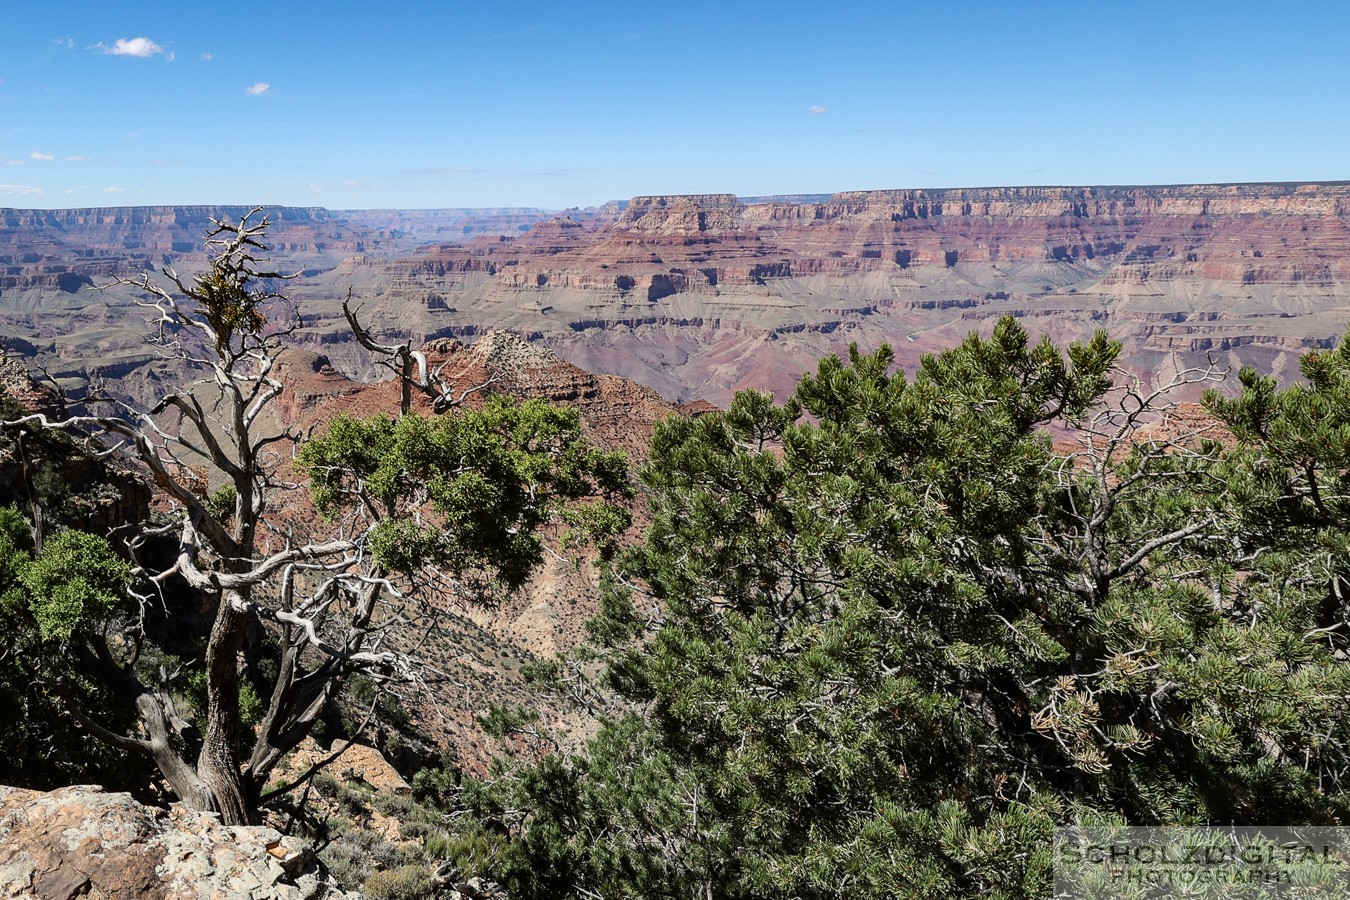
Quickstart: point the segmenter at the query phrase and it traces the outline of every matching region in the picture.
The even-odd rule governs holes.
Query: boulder
[[[336,889],[304,843],[264,826],[223,826],[217,816],[175,804],[166,809],[142,805],[127,794],[106,792],[96,786],[73,786],[46,793],[0,786],[0,898],[36,898],[40,900],[71,900],[82,897],[170,900],[359,900],[361,895]]]

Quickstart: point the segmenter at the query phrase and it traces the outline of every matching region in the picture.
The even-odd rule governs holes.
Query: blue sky
[[[484,0],[474,2],[212,4],[11,0],[0,28],[0,206],[42,207],[212,203],[257,203],[348,208],[530,206],[565,209],[648,193],[732,192],[743,196],[899,187],[1328,180],[1350,179],[1350,2],[1098,2],[863,2],[859,0],[582,3]]]

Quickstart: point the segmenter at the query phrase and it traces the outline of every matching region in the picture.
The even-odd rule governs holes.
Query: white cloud
[[[68,156],[64,156],[63,159],[65,161],[88,161],[92,158],[86,156],[80,155],[72,155]]]
[[[256,96],[268,93],[271,87],[269,83],[260,81],[246,88],[245,92],[250,95]]]
[[[210,52],[206,52],[201,54],[200,59],[203,61],[210,61],[214,59],[214,53]]]
[[[164,48],[147,37],[137,37],[129,39],[117,39],[111,48],[101,44],[93,45],[109,55],[129,56],[139,58],[147,58],[165,52]]]
[[[808,108],[808,112],[815,114],[821,114],[827,112],[828,108],[822,105],[813,105]]]
[[[26,161],[19,159],[8,159],[4,165],[11,166],[21,166],[26,165]]]
[[[30,159],[37,160],[49,161],[55,159],[55,155],[43,153],[38,151],[33,151],[30,155]]]
[[[167,62],[171,62],[175,61],[176,57],[176,51],[167,51],[165,58]]]
[[[30,185],[0,184],[0,196],[19,197],[37,196],[43,193],[42,188]]]
[[[121,187],[114,186],[110,186],[103,189],[104,192],[111,193],[120,193],[125,191],[125,189]]]

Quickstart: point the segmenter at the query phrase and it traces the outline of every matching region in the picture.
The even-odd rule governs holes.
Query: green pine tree
[[[1048,891],[1048,841],[1056,825],[1070,823],[1335,822],[1345,813],[1334,779],[1344,768],[1346,676],[1336,640],[1321,634],[1317,553],[1296,538],[1281,546],[1253,539],[1245,498],[1265,496],[1278,506],[1300,487],[1308,516],[1318,504],[1294,460],[1224,447],[1199,431],[1159,437],[1167,399],[1127,381],[1112,369],[1119,347],[1101,335],[1064,353],[1005,318],[992,333],[925,360],[912,380],[894,372],[890,350],[826,359],[781,406],[764,393],[741,393],[724,414],[664,422],[642,475],[652,504],[650,532],[617,569],[596,633],[611,644],[606,676],[631,709],[609,719],[581,754],[503,770],[477,802],[520,828],[502,870],[521,896],[750,897],[1038,896]]]

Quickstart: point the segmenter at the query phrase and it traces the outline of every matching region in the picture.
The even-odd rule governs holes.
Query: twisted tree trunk
[[[246,623],[245,613],[239,611],[247,600],[236,591],[226,591],[222,595],[218,612],[209,637],[206,660],[207,686],[207,729],[197,763],[197,774],[214,798],[215,806],[225,824],[257,824],[257,811],[250,797],[252,793],[243,776],[237,751],[240,724],[238,655],[242,647]]]

